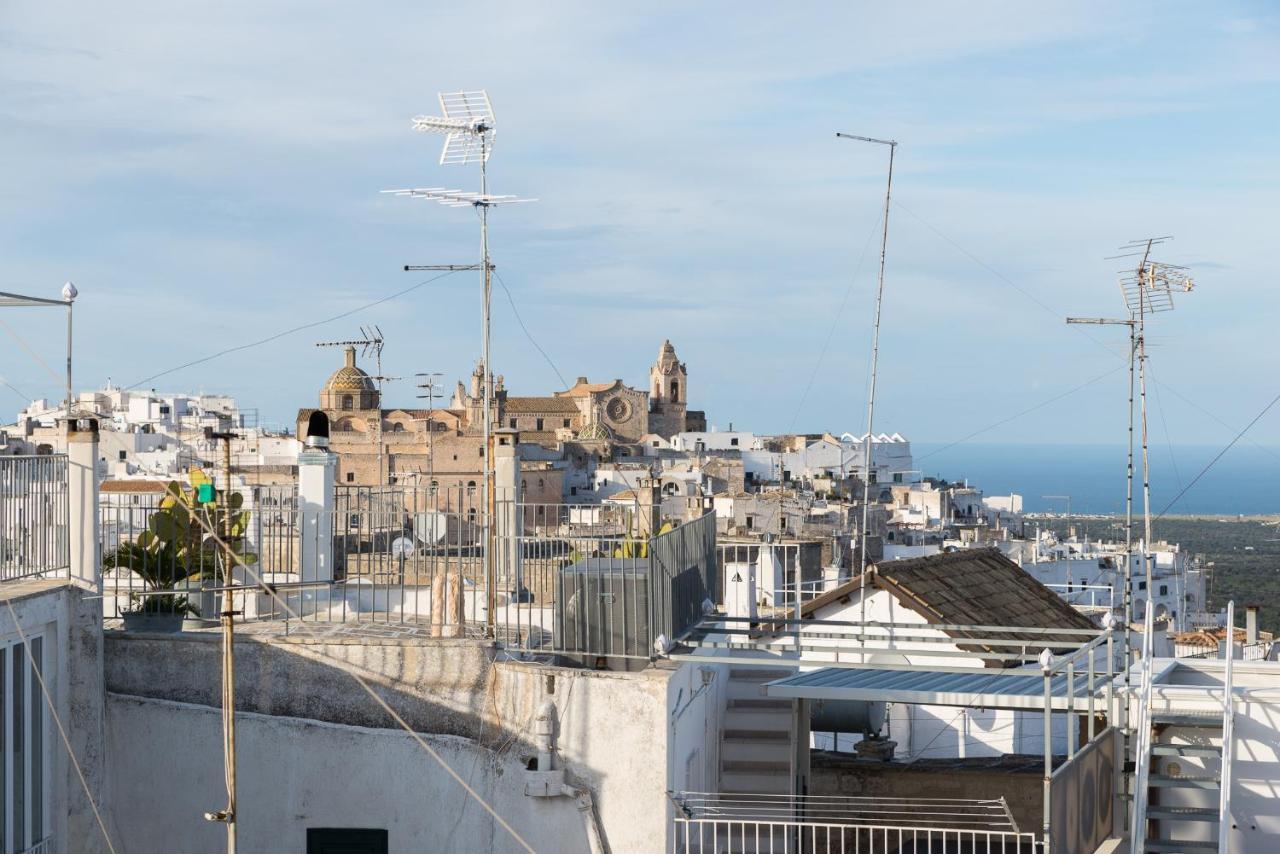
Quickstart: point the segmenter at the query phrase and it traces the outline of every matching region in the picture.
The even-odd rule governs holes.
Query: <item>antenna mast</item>
[[[382,432],[382,385],[384,381],[396,381],[401,377],[383,376],[381,358],[385,340],[379,326],[371,325],[360,327],[361,338],[352,340],[317,342],[316,347],[360,347],[362,357],[368,358],[370,353],[374,354],[377,374],[369,378],[376,382],[379,400],[379,410],[374,434],[377,445],[378,488],[385,486],[388,474],[384,472],[384,450]]]
[[[860,546],[860,580],[861,622],[866,623],[865,577],[867,566],[867,549],[869,529],[869,515],[874,417],[874,408],[878,363],[878,350],[884,288],[884,278],[887,247],[887,239],[894,159],[897,141],[880,139],[837,132],[836,137],[889,146],[888,173],[883,218],[883,226],[874,321],[873,340],[867,408],[867,431],[864,441],[864,475],[861,541]]]
[[[492,419],[493,381],[490,326],[492,265],[488,245],[488,210],[495,205],[536,201],[509,195],[492,195],[487,192],[487,165],[495,134],[495,116],[486,90],[439,93],[439,101],[443,117],[417,116],[412,119],[412,128],[417,131],[445,134],[445,139],[439,161],[440,165],[467,165],[478,162],[480,169],[480,193],[466,192],[436,187],[384,190],[388,194],[433,200],[450,207],[474,207],[480,218],[480,264],[482,287],[482,360],[484,491],[484,533],[483,568],[487,589],[487,636],[493,637],[496,602],[493,551],[495,501],[493,476]],[[438,265],[452,269],[471,269],[470,265]]]

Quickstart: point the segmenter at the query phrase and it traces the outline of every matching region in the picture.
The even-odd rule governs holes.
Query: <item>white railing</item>
[[[741,852],[745,854],[800,854],[804,852],[830,852],[836,854],[894,854],[909,851],[961,851],[977,854],[1028,852],[1032,854],[1045,850],[1033,833],[979,829],[810,822],[791,820],[757,820],[677,817],[672,842],[672,854],[719,854],[723,852]]]
[[[1145,851],[1147,819],[1146,820],[1151,753],[1152,726],[1151,715],[1154,670],[1152,658],[1154,608],[1146,608],[1142,648],[1140,701],[1134,725],[1137,737],[1135,749],[1136,768],[1132,806],[1130,834],[1133,852]]]
[[[1092,584],[1058,583],[1046,583],[1044,586],[1055,592],[1070,605],[1078,610],[1085,611],[1102,611],[1113,610],[1116,606],[1114,587],[1110,585]]]
[[[69,511],[67,457],[63,455],[9,456],[0,460],[0,580],[45,576],[64,576],[69,573],[70,557],[68,541]]]
[[[1234,602],[1230,601],[1227,607],[1227,623],[1228,641],[1224,646],[1225,665],[1223,680],[1223,718],[1220,775],[1219,832],[1218,845],[1221,852],[1228,851],[1230,831],[1234,709],[1233,675],[1234,643],[1230,642],[1234,631]]]

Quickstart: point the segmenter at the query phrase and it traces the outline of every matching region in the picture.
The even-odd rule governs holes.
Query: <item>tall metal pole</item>
[[[889,217],[894,159],[897,142],[838,133],[837,137],[875,143],[889,146],[889,159],[883,219],[882,238],[874,318],[873,341],[867,409],[867,432],[864,444],[864,479],[860,557],[860,579],[861,621],[865,624],[866,614],[865,579],[867,564],[867,553],[872,463],[872,436],[874,425],[874,408],[878,363],[878,348],[882,311]]]
[[[73,340],[73,303],[78,294],[78,290],[72,282],[68,281],[62,287],[61,294],[67,310],[66,355],[66,378],[65,399],[66,415],[70,419],[73,397],[72,366]]]
[[[481,259],[483,283],[483,353],[482,357],[483,421],[484,497],[486,511],[484,515],[484,532],[483,569],[487,590],[486,637],[495,637],[496,581],[494,575],[493,547],[495,503],[492,458],[493,450],[491,438],[492,431],[491,416],[492,389],[490,315],[491,293],[491,273],[489,257],[487,221],[488,203],[483,202],[478,205],[481,219]],[[481,133],[481,155],[480,160],[481,182],[481,197],[487,197],[487,133]]]
[[[1143,470],[1144,532],[1143,559],[1147,595],[1144,608],[1152,608],[1151,597],[1153,590],[1153,584],[1151,564],[1152,534],[1152,525],[1150,511],[1150,477],[1148,439],[1145,352],[1145,287],[1140,278],[1149,273],[1154,277],[1154,271],[1148,266],[1144,256],[1144,264],[1139,276],[1139,305],[1137,338],[1141,420],[1141,445]],[[1150,242],[1148,242],[1148,254],[1150,249]]]
[[[73,301],[67,300],[67,332],[66,336],[67,342],[66,367],[66,399],[67,417],[70,418],[73,392],[72,371],[73,312]]]
[[[222,608],[220,614],[222,633],[222,709],[224,744],[225,781],[228,799],[225,815],[227,831],[226,854],[235,854],[237,845],[235,711],[234,630],[233,568],[234,564],[231,542],[231,441],[233,433],[217,434],[224,442],[224,487],[222,495],[222,522],[220,534],[224,543]]]

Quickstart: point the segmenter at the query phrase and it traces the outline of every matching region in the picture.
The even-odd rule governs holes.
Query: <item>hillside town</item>
[[[260,7],[56,9],[20,1],[5,21],[0,150],[15,164],[0,212],[6,271],[0,293],[0,627],[0,853],[27,854],[550,852],[565,854],[1272,854],[1280,844],[1280,588],[1266,425],[1270,318],[1264,286],[1280,21],[1253,6],[1027,9],[1014,5],[810,8],[513,6]],[[994,458],[1025,454],[1030,464],[956,462],[942,453],[990,439]],[[1192,523],[1238,528],[1208,548]],[[1260,466],[1221,463],[1246,445]],[[1204,314],[1171,322],[1194,293]],[[436,79],[496,87],[431,91]],[[1180,514],[1194,498],[1213,514]]]

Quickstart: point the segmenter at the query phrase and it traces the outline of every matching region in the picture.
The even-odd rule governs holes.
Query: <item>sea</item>
[[[922,443],[911,442],[915,468],[924,476],[940,476],[952,481],[966,480],[987,495],[1020,494],[1024,500],[1024,512],[1067,512],[1066,498],[1049,496],[1070,496],[1071,513],[1096,514],[1124,513],[1127,447],[1121,445],[1067,444]],[[1222,454],[1223,446],[1152,444],[1150,451],[1152,513],[1231,516],[1280,514],[1280,448],[1242,442]],[[1135,448],[1135,511],[1140,512],[1142,477],[1140,448]]]

